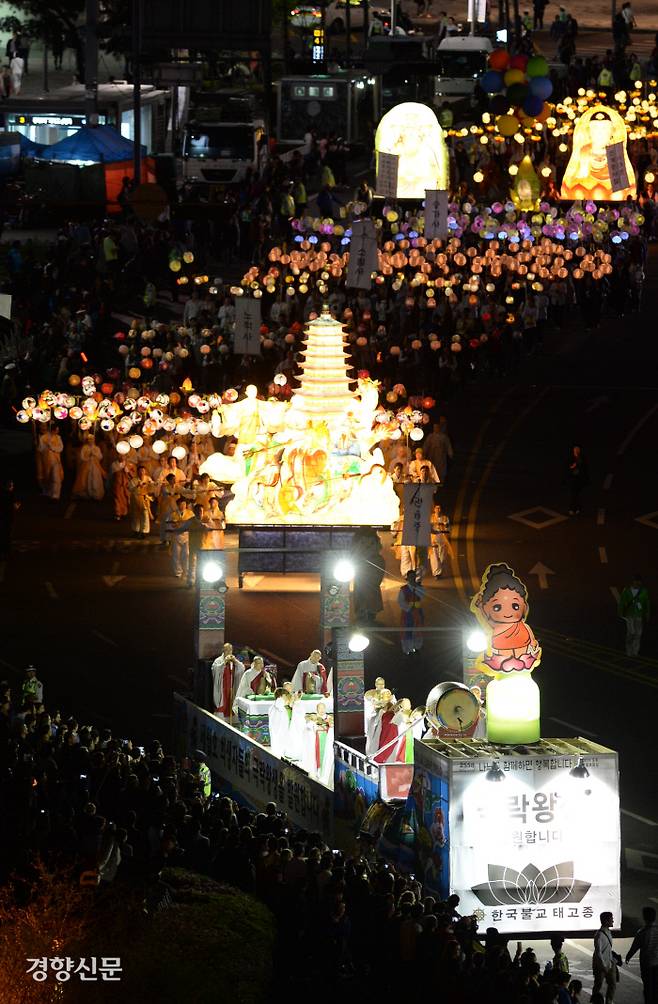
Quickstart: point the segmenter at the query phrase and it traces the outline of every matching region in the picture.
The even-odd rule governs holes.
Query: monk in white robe
[[[213,700],[215,713],[218,717],[229,719],[234,699],[237,693],[242,676],[245,671],[244,664],[234,656],[231,643],[225,643],[222,653],[213,663],[211,669],[213,681]]]

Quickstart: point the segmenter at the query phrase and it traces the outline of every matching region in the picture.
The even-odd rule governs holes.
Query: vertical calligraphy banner
[[[377,195],[393,199],[397,198],[398,181],[399,159],[398,155],[379,151],[377,154],[377,166],[376,189]]]
[[[260,335],[261,315],[261,301],[253,298],[240,297],[235,300],[235,317],[234,350],[235,354],[259,355],[261,351]]]
[[[431,520],[435,484],[404,484],[404,517],[402,539],[402,546],[429,546],[431,542]]]
[[[434,239],[447,240],[448,236],[448,227],[447,223],[448,211],[448,192],[444,190],[426,190],[425,205],[425,226],[424,235],[426,239],[430,240]]]
[[[346,282],[347,287],[362,289],[370,289],[372,284],[372,274],[377,268],[378,263],[376,238],[373,220],[366,219],[353,222]]]
[[[625,141],[620,141],[606,147],[606,155],[611,186],[612,193],[623,190],[629,187],[630,183],[624,155],[625,147]]]

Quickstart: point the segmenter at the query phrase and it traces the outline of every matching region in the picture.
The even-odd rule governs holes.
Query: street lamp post
[[[194,628],[195,683],[194,687],[195,701],[204,707],[208,706],[209,673],[206,663],[215,659],[222,649],[225,639],[226,586],[225,577],[225,553],[219,550],[201,550],[197,564]]]

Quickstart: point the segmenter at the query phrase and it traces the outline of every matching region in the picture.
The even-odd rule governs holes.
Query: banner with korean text
[[[233,348],[235,354],[259,355],[261,351],[260,333],[261,317],[261,307],[260,300],[251,298],[238,297],[235,303],[235,327]]]
[[[367,219],[353,222],[346,281],[348,288],[370,289],[372,285],[372,273],[377,270],[378,261],[376,235],[373,220]]]
[[[178,694],[174,694],[174,710],[176,745],[178,756],[191,755],[197,748],[206,754],[214,785],[254,809],[262,811],[269,802],[276,802],[278,809],[285,812],[295,825],[313,831],[320,832],[327,841],[331,840],[333,824],[333,792],[322,784],[310,778],[305,771],[293,764],[279,759],[258,743]]]
[[[450,816],[450,889],[459,896],[462,915],[477,914],[481,931],[492,925],[502,932],[521,934],[533,932],[591,930],[598,928],[601,911],[612,911],[617,927],[621,917],[620,886],[620,817],[617,756],[613,753],[584,756],[589,777],[573,777],[569,772],[579,761],[572,756],[502,757],[495,761],[504,773],[504,780],[494,784],[485,776],[493,761],[481,757],[451,764]]]

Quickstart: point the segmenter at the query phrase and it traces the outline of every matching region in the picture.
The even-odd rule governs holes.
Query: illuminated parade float
[[[378,386],[366,378],[359,378],[356,390],[352,389],[343,328],[326,309],[308,327],[300,385],[287,402],[265,402],[257,398],[255,387],[247,389],[247,397],[232,404],[221,404],[215,435],[234,435],[238,441],[232,458],[216,452],[200,468],[215,480],[232,484],[234,495],[226,510],[227,522],[238,524],[352,526],[361,525],[389,525],[399,517],[399,503],[378,444],[398,428],[375,419],[380,411]]]

